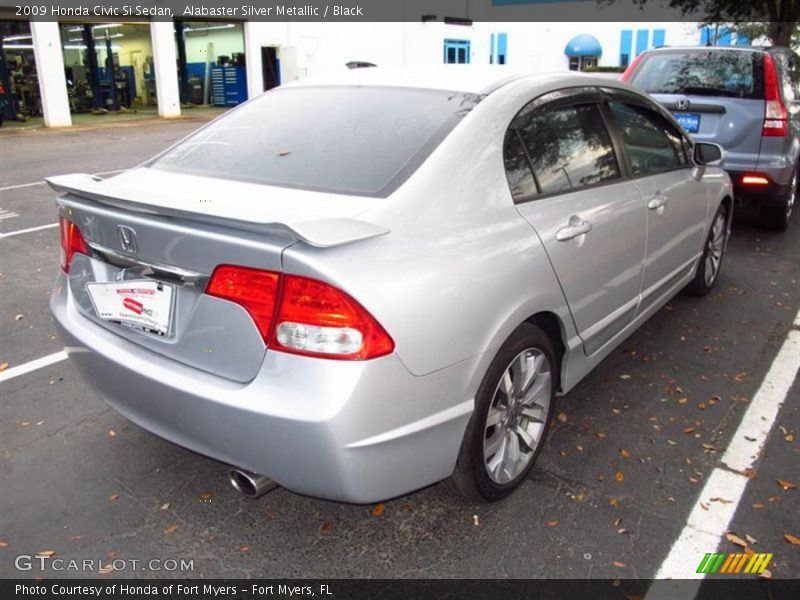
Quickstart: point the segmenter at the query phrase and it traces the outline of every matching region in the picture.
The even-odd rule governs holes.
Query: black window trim
[[[528,166],[537,189],[536,193],[512,198],[513,203],[517,205],[585,191],[623,182],[629,179],[630,172],[627,166],[627,156],[623,162],[620,157],[618,145],[603,113],[604,100],[597,86],[574,86],[549,91],[528,101],[514,116],[507,127],[502,148],[504,154],[509,135],[513,132],[521,142]],[[515,122],[519,119],[524,118],[527,113],[544,108],[561,108],[588,104],[596,106],[609,136],[617,167],[618,175],[612,178],[591,184],[560,191],[542,193],[541,189],[526,146],[520,137]],[[504,170],[511,195],[510,185],[505,168],[505,156],[503,156]],[[547,98],[559,94],[557,98]]]

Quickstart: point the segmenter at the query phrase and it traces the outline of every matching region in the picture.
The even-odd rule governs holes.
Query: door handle
[[[583,235],[587,234],[592,231],[592,223],[585,221],[574,215],[571,217],[567,226],[556,231],[555,237],[558,242],[568,241]]]
[[[648,209],[655,210],[662,209],[668,204],[669,200],[664,194],[659,191],[652,197],[648,203]]]

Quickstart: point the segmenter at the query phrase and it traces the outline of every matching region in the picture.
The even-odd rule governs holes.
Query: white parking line
[[[58,223],[49,224],[35,227],[4,233],[0,232],[0,239],[1,239],[26,233],[38,231],[46,229],[58,227]]]
[[[14,212],[7,211],[6,209],[0,208],[0,220],[4,220],[17,217],[19,216],[19,214]]]
[[[754,467],[800,368],[800,331],[791,329],[732,438],[719,467],[715,468],[703,488],[683,530],[656,574],[656,579],[697,579],[693,589],[680,589],[684,598],[694,597],[705,574],[695,572],[705,553],[715,552],[734,515],[746,489],[749,479],[745,472]],[[649,600],[674,597],[674,590],[664,582],[655,581],[645,597]],[[800,323],[800,312],[793,322]]]
[[[62,361],[68,358],[66,351],[62,351],[46,356],[0,372],[0,383]]]
[[[11,185],[3,187],[0,187],[0,192],[24,188],[46,184],[46,181],[43,180],[41,181],[21,184]],[[100,176],[110,175],[120,173],[128,169],[119,169],[108,171],[94,173],[93,175]]]

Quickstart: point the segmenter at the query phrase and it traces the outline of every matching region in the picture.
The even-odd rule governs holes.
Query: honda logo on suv
[[[118,225],[117,230],[121,247],[126,253],[135,254],[138,252],[138,247],[135,229],[128,226]]]
[[[677,110],[684,111],[688,110],[690,106],[690,102],[689,100],[685,98],[681,98],[676,101],[675,106]]]

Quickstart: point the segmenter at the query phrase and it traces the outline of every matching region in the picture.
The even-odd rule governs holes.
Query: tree
[[[790,46],[793,37],[798,36],[798,22],[800,22],[800,0],[667,0],[670,7],[680,10],[683,15],[689,15],[709,23],[731,23],[761,25],[765,36],[775,45]],[[643,7],[649,0],[632,0],[637,4]],[[600,2],[612,3],[616,0],[600,0]]]

